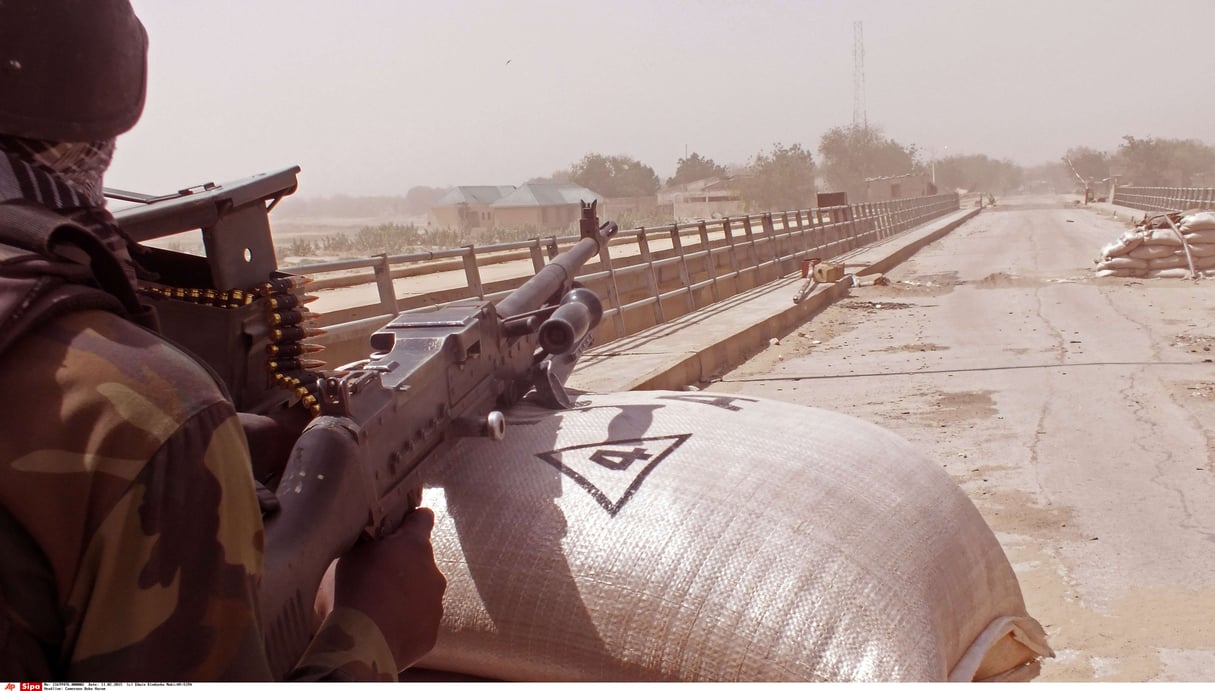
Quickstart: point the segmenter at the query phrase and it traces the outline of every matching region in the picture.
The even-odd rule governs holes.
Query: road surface
[[[864,286],[709,387],[830,408],[865,418],[902,434],[945,468],[974,501],[996,533],[1018,573],[1030,613],[1044,624],[1058,657],[1043,664],[1042,681],[1207,681],[1215,679],[1215,473],[1210,456],[1215,446],[1215,284],[1211,281],[1096,279],[1092,260],[1126,225],[1050,198],[1024,198],[1001,202],[889,273],[890,286]]]

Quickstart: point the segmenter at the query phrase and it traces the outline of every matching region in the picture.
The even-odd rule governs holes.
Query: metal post
[[[848,226],[848,230],[850,242],[848,244],[848,249],[855,249],[858,245],[857,229],[856,214],[857,205],[849,205],[845,207],[845,214]]]
[[[625,332],[623,317],[616,278],[610,255],[608,242],[603,242],[600,246],[599,258],[602,265],[609,273],[608,294],[608,304],[613,313],[613,321],[615,328],[615,338],[624,338]]]
[[[670,226],[670,233],[672,245],[679,257],[680,277],[684,287],[687,308],[689,312],[696,310],[695,298],[691,288],[691,281],[687,265],[686,256],[682,244],[677,223]]]
[[[715,265],[716,261],[713,255],[705,221],[700,220],[697,227],[702,246],[705,252],[705,264],[707,272],[711,282],[711,291],[714,303],[720,299],[719,295]]]
[[[734,293],[742,292],[740,269],[737,254],[737,250],[732,232],[730,219],[728,217],[722,220],[722,228],[725,239],[728,246],[728,255],[734,279]]]
[[[757,285],[762,282],[762,273],[760,269],[761,262],[759,257],[757,245],[755,239],[750,215],[743,217],[744,228],[744,232],[749,246],[751,258],[751,265],[755,270],[755,284]]]
[[[797,209],[797,237],[802,240],[802,250],[800,254],[804,255],[809,254],[810,248],[810,241],[806,231],[807,222],[802,220],[802,209]],[[797,264],[796,260],[793,264]]]
[[[380,261],[373,267],[380,304],[386,313],[395,316],[399,314],[391,272],[391,267],[389,263],[387,253],[376,255]]]
[[[781,278],[784,274],[783,269],[775,239],[775,232],[771,212],[767,212],[762,217],[762,229],[772,254],[773,266],[776,272],[773,280]]]
[[[479,274],[474,244],[462,245],[462,248],[466,250],[462,257],[463,264],[466,277],[467,285],[476,296],[480,298],[484,298],[484,291]]]
[[[529,248],[533,267],[534,273],[539,273],[541,269],[545,266],[545,261],[542,246],[539,238],[535,238]]]
[[[639,227],[637,239],[641,261],[647,266],[647,280],[650,293],[654,299],[654,317],[657,324],[665,323],[666,319],[660,295],[659,282],[653,262],[652,254],[649,247],[646,227]]]

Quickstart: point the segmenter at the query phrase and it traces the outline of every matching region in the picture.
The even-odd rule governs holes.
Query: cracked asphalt
[[[892,285],[854,287],[852,294],[707,388],[836,409],[869,420],[900,433],[940,463],[966,491],[996,533],[1018,574],[1029,610],[1046,628],[1057,656],[1043,665],[1042,681],[1215,681],[1215,468],[1210,460],[1215,434],[1215,281],[1095,278],[1091,268],[1100,248],[1125,230],[1127,224],[1053,198],[1005,199],[887,274]]]

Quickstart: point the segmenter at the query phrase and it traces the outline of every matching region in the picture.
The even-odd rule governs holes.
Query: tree
[[[1205,178],[1215,173],[1215,149],[1197,140],[1157,139],[1150,137],[1141,139],[1126,134],[1118,150],[1116,158],[1121,167],[1121,183],[1139,186],[1192,186],[1197,178]]]
[[[851,202],[863,201],[867,190],[866,179],[907,174],[915,171],[917,150],[914,145],[904,146],[892,139],[886,138],[880,127],[851,125],[847,127],[834,127],[822,136],[818,150],[822,158],[823,174],[832,191],[847,192]]]
[[[667,185],[678,185],[713,177],[727,177],[726,167],[717,164],[711,159],[702,157],[697,153],[693,152],[689,157],[679,159],[675,175],[667,180]]]
[[[1215,149],[1195,139],[1187,140],[1170,140],[1171,155],[1170,168],[1177,186],[1187,187],[1202,185],[1209,185],[1215,178]]]
[[[571,175],[571,170],[567,169],[560,169],[547,176],[540,176],[531,178],[526,180],[526,184],[537,183],[568,183],[572,182]]]
[[[815,165],[811,153],[797,144],[787,146],[775,142],[770,154],[761,150],[751,160],[747,174],[739,180],[739,190],[749,209],[759,211],[778,211],[810,208],[814,206],[816,189],[815,182]]]
[[[1110,176],[1110,159],[1109,154],[1082,146],[1069,148],[1064,157],[1064,163],[1068,166],[1069,174],[1073,177],[1073,182],[1081,183],[1074,177],[1078,176],[1086,183],[1090,181],[1102,181]]]
[[[1123,183],[1139,186],[1157,186],[1166,184],[1167,153],[1161,143],[1150,137],[1141,140],[1126,134],[1118,150],[1118,158],[1121,164]]]
[[[660,180],[653,169],[632,158],[620,155],[610,157],[599,154],[587,154],[583,159],[571,167],[570,177],[573,182],[609,198],[616,197],[648,196],[656,194],[660,186]]]

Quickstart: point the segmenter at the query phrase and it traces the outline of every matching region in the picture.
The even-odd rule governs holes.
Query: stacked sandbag
[[[434,550],[448,583],[438,645],[420,664],[425,675],[527,681],[868,681],[1023,680],[1036,675],[1039,657],[1052,655],[1040,623],[1027,613],[1018,580],[998,541],[974,505],[945,471],[891,431],[838,413],[746,396],[705,392],[632,391],[578,396],[573,410],[552,411],[524,404],[510,408],[505,439],[466,438],[428,465],[424,503],[435,511]]]
[[[1193,276],[1215,276],[1215,211],[1195,211],[1145,217],[1144,221],[1102,249],[1100,258],[1095,260],[1097,277],[1168,278],[1185,278]]]

